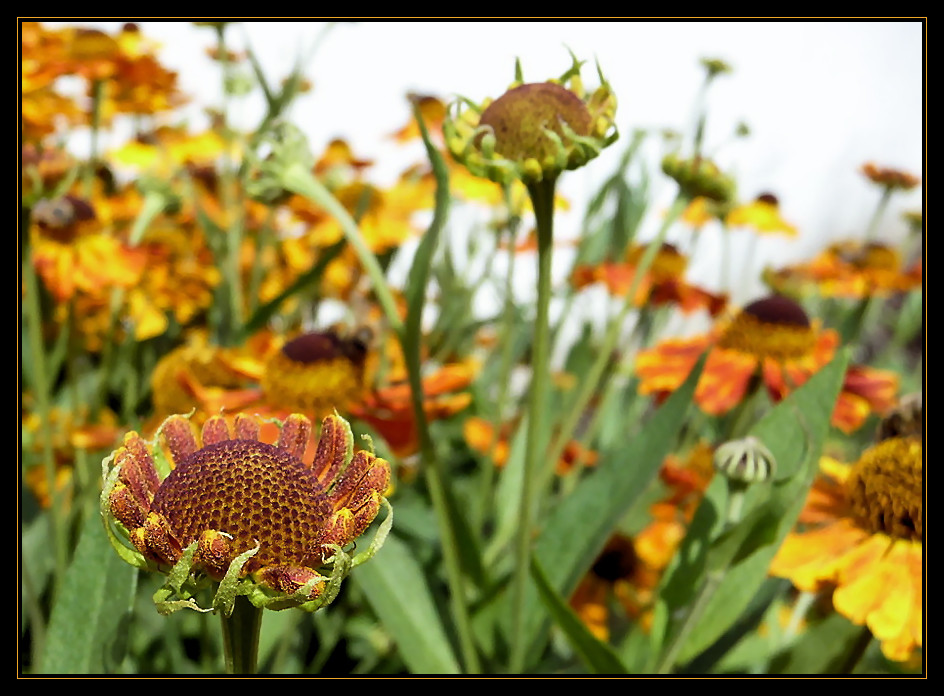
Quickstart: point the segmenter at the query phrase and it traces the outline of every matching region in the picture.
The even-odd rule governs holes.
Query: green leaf
[[[807,628],[788,649],[783,650],[772,658],[768,671],[773,674],[823,674],[838,673],[846,663],[851,652],[860,638],[864,629],[851,623],[847,618],[839,614],[833,614]]]
[[[562,630],[572,646],[590,672],[597,674],[627,674],[628,670],[622,663],[613,649],[606,643],[600,641],[593,635],[584,623],[567,604],[566,600],[555,591],[536,558],[531,558],[531,574],[536,584],[542,601],[557,624]]]
[[[350,577],[363,591],[371,606],[398,647],[401,656],[413,674],[458,674],[460,668],[440,619],[425,577],[407,545],[397,537],[389,536],[383,549],[373,561],[358,567]]]
[[[666,455],[671,451],[691,405],[695,388],[704,363],[704,356],[694,368],[684,384],[659,408],[638,435],[610,456],[603,459],[594,470],[584,478],[573,492],[554,509],[535,545],[534,554],[543,567],[553,569],[552,586],[557,593],[567,597],[574,591],[580,579],[591,566],[621,518],[633,505],[655,478]],[[540,628],[545,616],[534,588],[529,588],[525,617],[526,635],[536,642],[532,648],[540,648],[547,633]]]
[[[47,640],[41,662],[41,672],[47,674],[89,674],[113,672],[124,658],[128,631],[137,583],[137,572],[117,556],[103,530],[97,512],[86,516],[73,561],[66,572],[61,591],[53,609],[47,632]]]
[[[719,475],[710,485],[681,547],[663,580],[658,600],[663,610],[658,613],[667,622],[654,628],[654,636],[664,638],[662,645],[668,645],[705,580],[707,571],[727,567],[724,576],[678,655],[677,664],[683,664],[707,648],[729,628],[745,610],[767,576],[767,569],[782,540],[792,528],[804,504],[808,490],[816,473],[819,454],[830,426],[830,419],[848,365],[848,353],[844,351],[789,397],[768,412],[750,433],[766,445],[777,461],[777,478],[773,484],[753,485],[745,494],[742,523],[736,529],[721,535],[727,490],[726,481]]]

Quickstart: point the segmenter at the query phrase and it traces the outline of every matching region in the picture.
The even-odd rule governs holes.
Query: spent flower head
[[[245,595],[254,606],[276,609],[299,607],[312,611],[332,601],[349,569],[370,558],[382,542],[392,519],[389,514],[368,550],[351,557],[345,549],[368,528],[382,506],[390,475],[389,463],[364,450],[355,453],[350,426],[336,414],[325,419],[312,464],[303,460],[313,424],[305,417],[294,413],[281,426],[275,445],[261,441],[262,418],[240,414],[232,426],[219,414],[203,424],[200,446],[188,418],[177,414],[166,419],[158,431],[163,448],[150,444],[133,431],[126,436],[121,447],[103,461],[101,512],[110,540],[122,558],[136,567],[168,572],[167,584],[154,596],[158,611],[166,614],[183,608],[231,614],[236,595]],[[192,598],[205,585],[217,585],[211,609],[202,609]]]
[[[496,100],[487,99],[479,105],[463,98],[448,115],[443,125],[446,143],[453,156],[474,174],[504,184],[519,180],[527,184],[554,179],[564,171],[580,168],[618,138],[615,122],[616,98],[598,66],[600,86],[588,94],[580,77],[581,62],[574,58],[572,66],[559,78],[537,83],[524,83],[519,67],[515,80],[506,92]]]

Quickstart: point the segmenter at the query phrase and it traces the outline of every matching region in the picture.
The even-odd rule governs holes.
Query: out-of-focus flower
[[[780,234],[791,237],[799,236],[797,228],[782,217],[779,208],[779,201],[773,194],[765,193],[760,195],[752,202],[736,206],[727,214],[726,223],[732,227],[744,226],[753,229],[759,234]]]
[[[614,595],[628,616],[639,623],[644,630],[649,630],[653,620],[652,610],[660,577],[669,564],[685,535],[688,526],[714,473],[712,463],[712,447],[700,442],[683,456],[669,455],[659,470],[660,482],[665,488],[665,495],[649,509],[654,519],[632,536],[617,534],[608,543],[590,572],[581,582],[571,600],[571,605],[595,635],[602,640],[608,639],[609,601],[610,592]]]
[[[202,234],[197,230],[190,231],[175,226],[156,225],[150,229],[146,238],[135,250],[146,256],[146,272],[142,274],[141,281],[129,290],[127,299],[129,320],[133,323],[135,338],[142,340],[163,334],[169,325],[169,315],[182,326],[188,326],[212,304],[214,290],[221,280],[221,274],[214,262],[212,253],[206,245]]]
[[[87,412],[83,410],[76,412],[55,407],[49,414],[49,430],[42,428],[40,415],[34,411],[27,412],[21,421],[29,448],[35,456],[41,453],[45,444],[39,438],[50,434],[55,467],[54,487],[59,493],[70,489],[77,450],[94,452],[112,447],[119,439],[123,431],[114,413],[106,409],[100,412],[95,422],[91,422]],[[24,482],[42,507],[48,507],[52,498],[44,466],[33,465],[24,472]]]
[[[751,303],[730,319],[721,321],[710,333],[686,339],[669,339],[637,355],[636,370],[641,378],[640,393],[666,395],[681,385],[702,353],[710,350],[694,399],[701,409],[712,415],[722,415],[738,404],[762,381],[772,399],[778,402],[832,360],[839,345],[839,335],[834,330],[822,328],[818,321],[812,321],[798,304],[783,296],[773,295]],[[833,418],[833,424],[848,432],[860,427],[864,419],[862,404],[877,412],[887,407],[886,395],[897,379],[885,371],[856,369],[848,386],[840,395]],[[854,396],[854,404],[846,402]]]
[[[601,84],[591,95],[585,91],[580,75],[580,63],[575,60],[572,66],[559,80],[537,83],[523,83],[519,76],[504,95],[493,101],[489,99],[478,106],[467,101],[459,105],[455,114],[448,114],[443,126],[447,146],[455,159],[465,165],[473,174],[505,184],[518,180],[527,183],[554,179],[564,171],[581,167],[616,140],[615,118],[616,98],[601,73]]]
[[[921,179],[914,175],[904,171],[891,168],[886,168],[880,167],[871,161],[862,166],[861,171],[869,180],[878,185],[890,190],[910,190],[920,185]]]
[[[418,436],[411,399],[411,390],[406,378],[400,378],[373,389],[358,403],[351,405],[351,414],[367,423],[384,437],[391,450],[399,457],[406,457],[416,453],[419,446]],[[472,397],[466,389],[474,378],[477,369],[473,363],[452,363],[440,367],[422,378],[424,412],[428,421],[448,418],[465,409],[471,403]]]
[[[815,481],[800,519],[801,527],[786,538],[771,565],[770,574],[789,579],[798,589],[811,592],[831,588],[834,608],[857,625],[866,625],[880,642],[883,653],[891,660],[907,661],[922,645],[923,601],[923,451],[921,438],[905,436],[886,439],[866,450],[855,464],[850,466],[825,457],[820,462],[821,476]]]
[[[777,234],[793,237],[798,235],[798,229],[781,216],[778,198],[772,193],[762,193],[754,200],[747,203],[736,205],[729,201],[720,203],[703,196],[699,196],[691,200],[682,215],[681,220],[692,227],[699,228],[713,220],[723,221],[728,227],[746,227],[752,229],[760,235]]]
[[[639,307],[649,303],[656,305],[673,304],[686,313],[705,308],[714,317],[725,308],[727,300],[725,296],[719,295],[687,283],[683,278],[689,260],[672,244],[662,244],[645,275],[638,285],[634,301]],[[636,245],[628,250],[625,261],[619,262],[605,262],[594,265],[580,265],[575,268],[570,279],[575,288],[579,289],[598,282],[603,283],[613,296],[625,296],[633,284],[640,259],[647,246],[643,245]]]
[[[701,157],[686,159],[673,152],[662,159],[662,169],[665,174],[676,181],[682,195],[691,200],[702,196],[720,206],[725,206],[735,199],[736,185],[734,179],[727,175],[711,160]]]
[[[495,466],[501,468],[507,463],[513,426],[509,424],[502,427],[497,437],[492,423],[480,417],[469,417],[463,421],[463,434],[467,444],[475,451],[491,459]],[[554,470],[559,475],[564,475],[573,470],[575,466],[590,467],[597,463],[598,454],[581,446],[576,440],[571,440],[564,448]]]
[[[835,243],[808,262],[785,267],[778,270],[766,269],[763,276],[765,282],[775,291],[798,296],[815,293],[824,297],[859,298],[888,295],[893,293],[906,292],[921,286],[922,274],[903,269],[900,255],[895,249],[887,245],[875,242],[844,241]]]
[[[67,176],[76,166],[74,159],[65,149],[57,147],[50,147],[38,148],[32,143],[24,143],[21,152],[21,180],[22,184],[21,195],[24,206],[31,207],[38,200],[43,197],[52,198],[54,190],[65,180]]]
[[[261,392],[255,385],[261,377],[263,357],[268,351],[269,337],[264,335],[240,349],[230,349],[212,345],[204,331],[194,331],[189,334],[186,342],[165,355],[157,364],[151,376],[152,397],[156,417],[160,420],[176,413],[187,413],[196,410],[194,417],[200,424],[207,416],[217,414],[222,409],[234,411],[261,400]]]
[[[608,641],[610,636],[609,618],[611,597],[615,596],[631,619],[639,622],[646,631],[652,624],[651,610],[659,578],[659,572],[647,564],[638,554],[634,538],[623,534],[615,534],[608,542],[594,563],[590,571],[581,581],[570,600],[569,604],[593,634],[601,641]]]
[[[102,233],[94,209],[86,200],[70,195],[53,200],[39,200],[32,210],[32,237],[34,264],[45,286],[58,301],[66,301],[81,293],[102,295],[113,287],[130,288],[140,281],[147,260],[141,250],[129,247],[113,236]]]

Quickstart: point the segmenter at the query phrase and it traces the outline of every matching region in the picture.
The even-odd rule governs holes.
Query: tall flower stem
[[[228,115],[230,68],[225,37],[227,23],[221,23],[215,27],[217,35],[217,53],[221,64],[222,82],[221,127],[224,144],[224,149],[221,176],[222,181],[221,192],[224,228],[226,232],[225,247],[227,256],[225,270],[229,296],[228,319],[224,328],[224,342],[229,345],[240,335],[243,324],[243,299],[240,257],[244,226],[242,203],[239,192],[237,178],[231,158],[234,136],[228,125]]]
[[[32,387],[39,419],[42,448],[42,459],[47,487],[50,496],[51,540],[55,559],[54,594],[58,594],[63,574],[67,564],[67,552],[65,542],[65,523],[56,482],[56,469],[52,445],[53,439],[51,425],[50,386],[46,368],[46,355],[42,335],[42,316],[39,285],[33,260],[33,245],[29,243],[30,227],[30,209],[23,209],[21,216],[21,240],[26,249],[21,270],[25,285],[26,330],[29,349],[32,357],[31,364]]]
[[[231,616],[221,615],[224,654],[227,674],[255,674],[256,670],[262,617],[262,609],[253,606],[245,596],[236,596]]]
[[[585,410],[596,391],[620,337],[625,318],[634,306],[634,299],[640,282],[650,266],[664,239],[669,228],[684,210],[690,200],[681,193],[672,204],[655,239],[649,243],[636,268],[631,286],[626,295],[623,306],[616,320],[610,324],[596,358],[581,385],[575,400],[567,410],[564,422],[552,447],[543,472],[542,484],[547,482],[552,477],[555,465],[568,442],[570,441]]]
[[[95,79],[92,83],[92,104],[90,118],[90,151],[88,163],[83,173],[83,192],[86,197],[91,197],[98,156],[101,114],[101,105],[105,82],[101,79]]]
[[[509,389],[510,375],[513,361],[515,344],[514,337],[515,307],[514,296],[514,279],[516,252],[515,245],[519,218],[512,213],[513,207],[510,194],[510,187],[505,186],[505,204],[511,216],[507,227],[508,249],[506,274],[504,281],[504,303],[502,332],[500,341],[501,349],[498,383],[498,392],[496,397],[493,426],[493,432],[489,449],[489,461],[493,464],[486,467],[483,477],[481,490],[478,523],[480,528],[487,518],[492,497],[496,469],[494,462],[496,449],[500,439]]]
[[[309,171],[299,164],[293,164],[283,173],[282,182],[286,189],[305,197],[317,205],[323,207],[340,225],[346,241],[353,249],[370,280],[375,295],[391,328],[398,334],[402,334],[403,324],[395,300],[387,282],[385,275],[375,255],[366,244],[354,219],[337,199]]]
[[[894,188],[886,186],[879,201],[866,230],[865,235],[865,241],[869,242],[873,240],[877,230],[880,221],[887,207]]]
[[[531,530],[535,493],[540,463],[546,449],[543,437],[549,376],[549,309],[551,290],[551,263],[553,240],[553,209],[556,179],[548,179],[529,185],[528,190],[535,213],[538,243],[538,273],[537,302],[532,354],[532,375],[528,408],[527,451],[523,476],[515,552],[515,565],[512,588],[512,629],[510,671],[517,674],[523,671],[528,643],[523,633],[525,597],[530,565]]]

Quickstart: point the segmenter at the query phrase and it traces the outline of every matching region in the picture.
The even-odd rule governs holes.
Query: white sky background
[[[335,24],[323,37],[305,71],[315,86],[292,110],[291,119],[308,133],[316,153],[334,136],[350,141],[356,155],[375,160],[374,178],[387,184],[420,153],[413,149],[408,156],[387,137],[410,119],[407,92],[474,99],[499,96],[513,78],[515,57],[520,58],[526,82],[560,75],[570,64],[567,47],[587,62],[583,74],[587,87],[597,86],[594,59],[598,60],[619,101],[617,124],[623,138],[584,169],[564,174],[558,189],[573,202],[575,210],[557,223],[560,236],[576,235],[584,198],[611,173],[634,128],[673,128],[688,136],[682,154],[690,154],[692,107],[704,73],[699,58],[722,58],[735,70],[716,79],[708,96],[707,152],[728,141],[716,154],[722,168],[736,174],[743,200],[768,190],[778,195],[784,217],[800,229],[799,239],[762,238],[741,283],[733,286],[735,301],[746,302],[763,289],[757,280],[761,266],[806,259],[833,239],[861,236],[877,202],[879,192],[857,170],[866,161],[923,175],[925,65],[922,24],[918,21],[686,21],[546,21],[452,21],[448,22],[368,21]],[[204,53],[216,41],[213,31],[187,23],[143,21],[142,32],[162,43],[161,60],[180,73],[181,88],[194,98],[193,123],[201,127],[200,107],[220,104],[219,68]],[[278,83],[316,42],[325,22],[242,22],[226,32],[230,48],[240,50],[248,39],[271,81]],[[924,187],[894,198],[878,234],[880,239],[899,242],[907,232],[899,213],[922,208]],[[702,251],[691,264],[691,275],[709,285],[717,285],[717,260]],[[238,124],[249,127],[258,122],[263,108],[259,95],[234,103]],[[663,208],[674,194],[674,184],[654,170],[653,191]],[[752,128],[750,137],[730,143],[730,134],[741,120]],[[668,239],[687,246],[689,230],[676,226]],[[748,232],[732,234],[736,254],[747,241]],[[115,30],[120,22],[75,22]],[[644,236],[658,226],[658,215],[651,215]],[[705,228],[717,244],[721,233]]]

